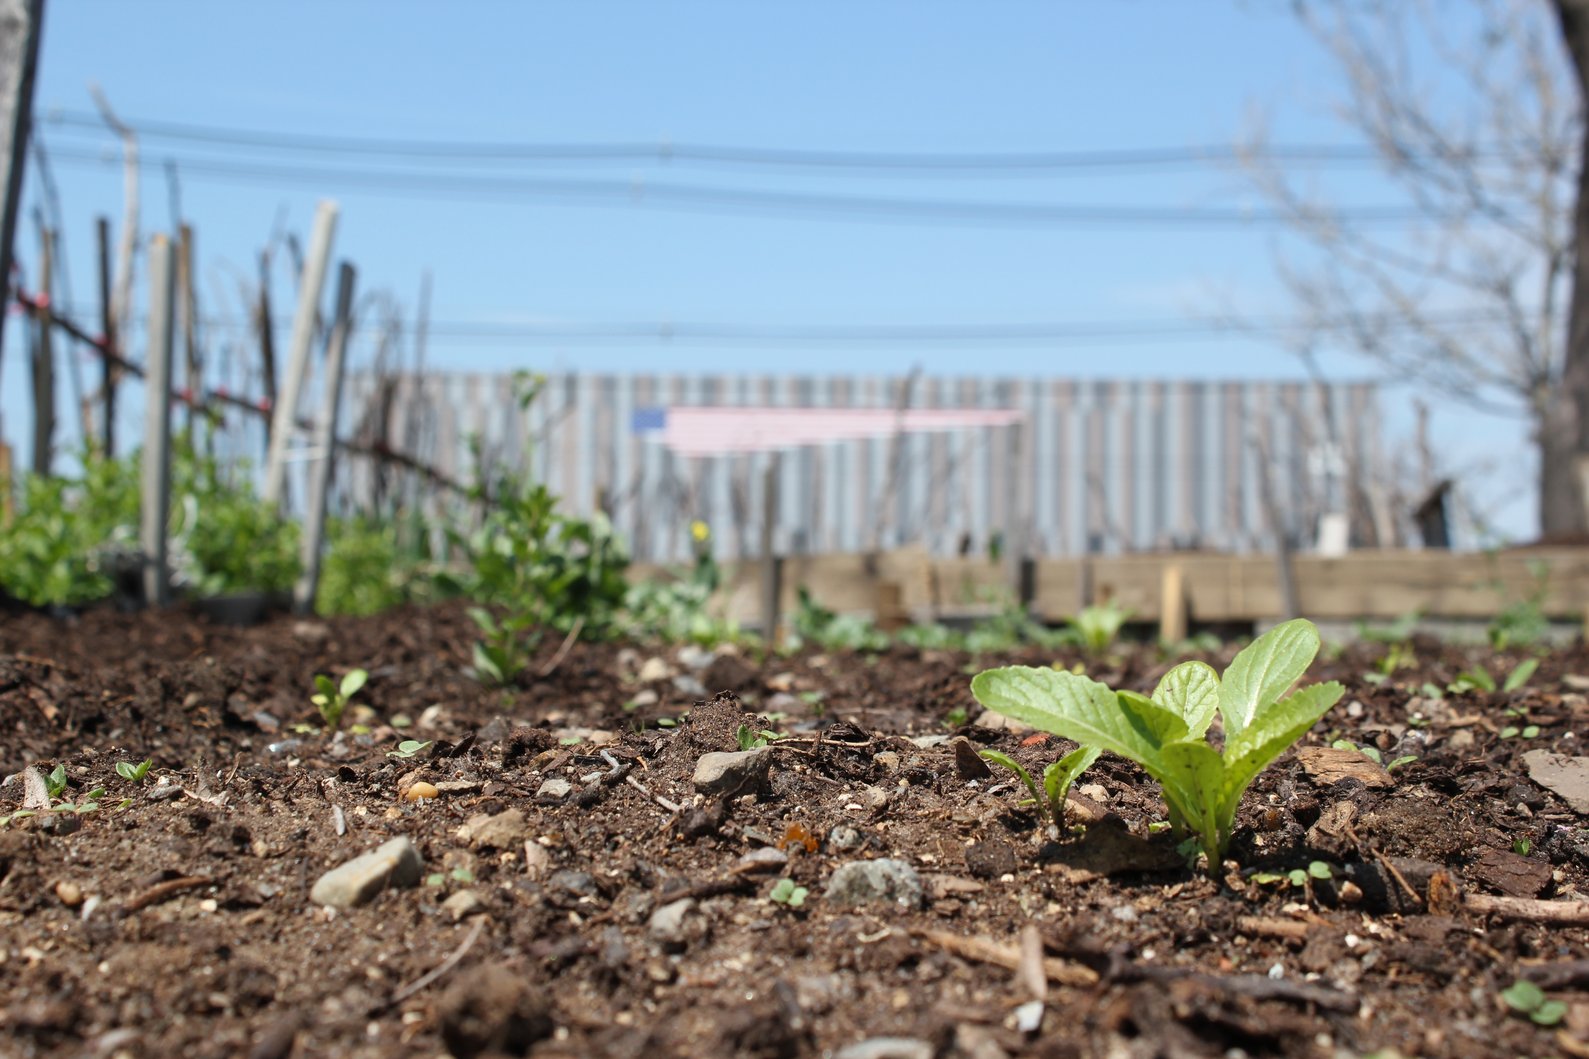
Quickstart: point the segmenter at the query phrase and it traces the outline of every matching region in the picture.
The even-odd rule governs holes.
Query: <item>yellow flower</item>
[[[690,531],[694,540],[698,542],[704,542],[710,538],[710,528],[704,521],[696,520],[691,523]]]

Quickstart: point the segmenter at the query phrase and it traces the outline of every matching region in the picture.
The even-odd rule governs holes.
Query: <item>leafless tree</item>
[[[1589,0],[1292,0],[1298,18],[1339,67],[1345,86],[1335,116],[1372,147],[1378,169],[1403,198],[1378,226],[1331,204],[1356,190],[1321,178],[1306,188],[1296,174],[1274,163],[1260,133],[1247,144],[1245,169],[1259,193],[1288,216],[1301,244],[1282,247],[1278,272],[1307,324],[1296,340],[1301,351],[1332,341],[1372,357],[1392,373],[1469,408],[1527,417],[1539,456],[1539,523],[1545,537],[1577,535],[1588,529],[1579,469],[1589,451],[1589,280],[1579,267],[1578,245],[1589,245],[1589,197],[1583,190],[1585,68],[1578,60],[1589,54]]]

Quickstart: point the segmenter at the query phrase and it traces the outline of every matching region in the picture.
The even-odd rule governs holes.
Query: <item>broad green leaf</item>
[[[1296,619],[1275,626],[1238,653],[1224,674],[1219,691],[1219,706],[1224,722],[1227,740],[1239,735],[1258,711],[1275,702],[1304,674],[1318,652],[1320,640],[1316,627],[1305,619]]]
[[[1220,680],[1215,670],[1205,663],[1196,660],[1183,662],[1170,670],[1160,681],[1151,696],[1152,701],[1179,713],[1184,720],[1192,738],[1203,738],[1218,708]]]
[[[361,668],[352,670],[345,675],[340,684],[340,692],[343,698],[350,698],[365,686],[368,680],[368,672]]]
[[[1519,979],[1509,988],[1500,992],[1500,997],[1514,1010],[1526,1014],[1537,1010],[1546,1000],[1545,995],[1538,985],[1525,979]]]
[[[1108,750],[1141,764],[1155,757],[1166,738],[1154,735],[1155,722],[1162,725],[1165,718],[1181,727],[1180,739],[1185,737],[1183,721],[1140,696],[1131,696],[1139,704],[1123,710],[1124,700],[1105,685],[1076,674],[1037,667],[1014,666],[985,671],[972,678],[973,697],[990,710],[1083,744]]]
[[[1156,746],[1161,747],[1170,743],[1184,741],[1189,738],[1189,731],[1185,721],[1177,711],[1157,704],[1147,697],[1133,691],[1119,691],[1117,697],[1121,711],[1126,715],[1128,722]]]
[[[1224,752],[1224,788],[1220,795],[1218,813],[1220,830],[1227,836],[1241,797],[1259,773],[1301,738],[1344,694],[1344,687],[1336,681],[1309,686],[1260,713],[1249,727],[1228,740]]]
[[[1220,827],[1218,816],[1219,799],[1225,786],[1225,767],[1218,753],[1202,741],[1188,741],[1164,746],[1158,769],[1150,769],[1163,785],[1167,801],[1180,801],[1187,829],[1194,833],[1208,858],[1211,871],[1218,868],[1228,836]]]
[[[336,685],[332,682],[330,678],[324,675],[316,675],[314,678],[314,683],[319,695],[326,697],[328,699],[335,697],[337,690]]]
[[[1529,658],[1520,663],[1509,673],[1502,686],[1501,690],[1505,692],[1513,692],[1524,686],[1534,673],[1540,661],[1536,658]]]
[[[1068,791],[1078,777],[1095,762],[1101,753],[1100,748],[1084,745],[1065,755],[1047,767],[1043,773],[1044,789],[1057,824],[1062,817]]]
[[[999,751],[988,749],[977,752],[983,759],[1011,770],[1018,776],[1040,808],[1042,808],[1043,795],[1030,773],[1021,764],[1011,757]]]

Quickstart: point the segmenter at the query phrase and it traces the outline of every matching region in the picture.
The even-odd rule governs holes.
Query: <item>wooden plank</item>
[[[321,569],[327,498],[334,468],[338,419],[344,375],[345,355],[352,328],[356,269],[346,261],[340,264],[335,300],[335,313],[333,327],[328,343],[321,411],[315,426],[314,460],[309,470],[309,485],[302,543],[302,572],[294,593],[294,608],[299,613],[313,612]]]
[[[1390,621],[1415,611],[1432,618],[1489,620],[1506,607],[1543,592],[1540,605],[1545,615],[1558,621],[1580,618],[1589,603],[1589,549],[1557,548],[1495,553],[1364,551],[1334,558],[1306,554],[1292,557],[1302,615],[1313,619]],[[1112,600],[1146,623],[1162,621],[1166,566],[1180,569],[1181,592],[1190,621],[1278,621],[1287,609],[1273,556],[1258,554],[1167,553],[1037,561],[1032,614],[1053,623],[1074,616],[1084,581],[1090,576],[1093,601]],[[916,617],[987,613],[1009,598],[1004,566],[977,557],[930,558],[909,550],[869,558],[861,554],[790,557],[784,572],[782,606],[793,608],[798,586],[805,585],[820,604],[841,612],[874,613],[882,584],[899,584],[901,604]],[[725,573],[725,597],[729,614],[749,623],[759,615],[754,562]],[[631,576],[642,576],[657,568],[636,566]]]
[[[281,504],[284,496],[287,448],[297,420],[297,406],[308,365],[310,351],[317,325],[321,295],[331,252],[339,210],[335,202],[328,200],[319,203],[300,282],[299,297],[288,354],[287,375],[279,390],[278,399],[272,410],[271,434],[262,492],[264,502],[274,507]]]
[[[16,223],[21,199],[33,108],[33,100],[43,13],[43,0],[0,0],[0,292],[9,288]],[[0,304],[0,322],[9,306]],[[0,342],[6,329],[0,325]],[[0,295],[1,303],[9,300]]]
[[[159,233],[151,238],[149,249],[149,332],[145,382],[146,395],[145,434],[142,461],[141,540],[144,558],[143,582],[146,605],[164,607],[169,601],[168,551],[168,515],[170,495],[170,465],[171,371],[174,347],[175,258],[173,245],[167,236]]]

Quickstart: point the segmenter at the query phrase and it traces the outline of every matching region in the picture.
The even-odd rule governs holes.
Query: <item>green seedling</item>
[[[1097,747],[1081,746],[1049,765],[1044,771],[1041,787],[1021,764],[1006,754],[993,750],[979,750],[979,756],[1014,772],[1030,793],[1031,799],[1056,835],[1063,824],[1067,795],[1076,778],[1096,761],[1101,751]]]
[[[1448,693],[1457,694],[1477,690],[1493,693],[1498,690],[1504,693],[1511,693],[1524,687],[1537,669],[1538,659],[1530,658],[1521,662],[1509,672],[1504,681],[1498,683],[1493,675],[1481,664],[1475,664],[1472,669],[1463,671],[1447,687]]]
[[[942,722],[944,727],[952,730],[964,727],[970,720],[969,711],[964,707],[954,707],[946,713]]]
[[[318,710],[327,729],[337,728],[350,699],[367,684],[368,674],[365,669],[353,669],[344,676],[339,684],[335,683],[326,675],[318,674],[313,678],[317,692],[311,696],[311,701]]]
[[[136,764],[125,761],[116,762],[115,769],[116,774],[125,780],[136,783],[143,781],[146,777],[152,765],[152,759],[146,759]]]
[[[46,793],[51,800],[59,798],[63,795],[67,787],[67,772],[64,763],[59,763],[45,776]]]
[[[1356,751],[1377,764],[1383,765],[1383,759],[1380,751],[1375,747],[1367,745],[1359,745],[1345,739],[1337,739],[1331,743],[1332,749],[1340,749]]]
[[[1260,772],[1298,741],[1343,695],[1345,688],[1334,682],[1307,686],[1284,698],[1317,655],[1321,639],[1313,623],[1299,619],[1276,626],[1239,653],[1221,678],[1209,665],[1196,661],[1182,662],[1166,674],[1150,697],[1127,691],[1118,692],[1086,677],[1045,668],[1016,666],[982,672],[972,682],[973,694],[986,708],[1082,744],[1110,751],[1137,763],[1160,784],[1174,830],[1189,837],[1206,857],[1209,871],[1217,871],[1230,841],[1239,800]],[[1223,718],[1224,753],[1211,747],[1204,738],[1216,713]]]
[[[1567,1005],[1560,1001],[1547,999],[1539,985],[1520,979],[1498,995],[1517,1014],[1526,1016],[1537,1025],[1548,1027],[1558,1025],[1567,1012]]]
[[[1521,856],[1527,856],[1531,853],[1533,846],[1532,841],[1526,837],[1520,837],[1514,841],[1512,848],[1514,853]]]
[[[797,909],[802,907],[809,892],[807,887],[799,886],[790,878],[784,877],[779,879],[770,892],[768,897],[773,901]]]
[[[1101,656],[1112,648],[1131,612],[1111,602],[1085,607],[1075,617],[1071,623],[1085,650],[1092,656]]]
[[[767,746],[770,742],[781,738],[780,733],[769,730],[756,730],[742,723],[736,730],[736,740],[741,751],[746,751]]]
[[[387,756],[395,759],[404,760],[412,759],[418,752],[431,745],[431,741],[410,740],[402,740],[395,750],[387,752]]]

